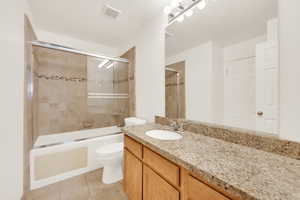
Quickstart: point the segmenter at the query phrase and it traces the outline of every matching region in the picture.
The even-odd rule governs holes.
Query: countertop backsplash
[[[300,160],[300,143],[295,142],[281,139],[275,135],[270,134],[256,131],[237,128],[209,123],[199,122],[182,119],[170,119],[165,117],[155,116],[155,122],[162,125],[170,125],[170,122],[175,120],[179,123],[184,123],[184,130],[223,140],[229,142],[242,145],[260,150],[277,154],[289,157],[295,159]]]

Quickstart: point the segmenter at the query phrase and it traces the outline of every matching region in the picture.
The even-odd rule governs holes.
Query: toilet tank
[[[131,118],[125,118],[125,126],[130,126],[139,125],[146,124],[146,120],[140,119],[133,117],[129,117]]]

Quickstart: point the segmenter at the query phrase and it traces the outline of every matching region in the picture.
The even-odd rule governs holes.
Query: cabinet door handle
[[[264,113],[262,111],[258,111],[257,114],[259,116],[263,116]]]

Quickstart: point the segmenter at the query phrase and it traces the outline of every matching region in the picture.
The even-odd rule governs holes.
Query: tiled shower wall
[[[169,68],[175,70],[180,73],[179,74],[179,80],[177,80],[177,74],[176,72],[168,71],[166,69],[165,78],[165,85],[166,101],[165,105],[166,117],[171,118],[185,118],[185,62],[183,61],[181,62],[175,63],[167,66],[167,68]]]
[[[103,127],[123,124],[123,119],[129,115],[128,104],[128,99],[92,99],[87,97],[89,92],[114,93],[128,93],[128,66],[123,66],[129,64],[117,63],[115,67],[108,70],[115,70],[111,73],[107,72],[107,76],[101,76],[101,79],[94,80],[92,76],[102,73],[94,70],[98,70],[97,65],[93,63],[94,58],[66,52],[39,47],[34,47],[34,56],[36,59],[38,68],[34,76],[38,79],[37,90],[38,101],[37,124],[38,135],[44,135],[61,133],[78,130]],[[96,91],[92,88],[97,88],[100,85],[103,91]],[[114,74],[111,78],[109,74]]]
[[[30,178],[29,167],[29,153],[32,148],[33,144],[34,130],[34,114],[35,98],[33,92],[34,78],[33,73],[34,69],[32,53],[32,46],[28,42],[35,40],[37,39],[30,22],[26,15],[24,18],[24,40],[25,42],[24,47],[25,47],[24,51],[25,55],[24,54],[25,71],[24,104],[24,152],[24,191],[25,192],[29,191],[29,182]]]
[[[129,97],[129,115],[131,116],[135,116],[136,114],[135,110],[136,112],[135,93],[135,61],[136,49],[137,48],[133,47],[123,54],[121,57],[129,60],[128,73],[128,78],[129,82],[128,87],[130,99]]]
[[[85,94],[86,82],[82,82],[61,80],[53,80],[47,77],[55,76],[74,77],[86,77],[86,72],[85,68],[86,60],[85,56],[78,55],[39,47],[34,47],[34,55],[37,61],[36,65],[38,66],[35,76],[38,80],[38,86],[37,90],[38,100],[38,114],[37,118],[38,130],[38,135],[44,135],[75,130],[79,130],[81,127],[81,122],[84,117],[85,103],[86,105]]]

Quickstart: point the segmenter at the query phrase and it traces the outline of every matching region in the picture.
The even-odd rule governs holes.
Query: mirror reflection
[[[272,133],[276,134],[278,130],[278,118],[279,114],[278,97],[278,34],[277,1],[271,0],[216,1],[206,0],[204,6],[196,5],[182,15],[172,20],[166,30],[166,70],[165,74],[166,104],[166,116],[170,118],[180,118],[223,125]]]

